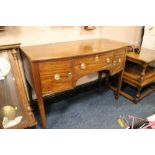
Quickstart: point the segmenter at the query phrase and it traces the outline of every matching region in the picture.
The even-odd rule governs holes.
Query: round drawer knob
[[[72,73],[70,71],[68,74],[68,78],[71,79],[72,77]]]
[[[99,60],[99,56],[97,54],[95,57],[95,61],[98,62]]]
[[[55,80],[60,80],[61,79],[60,74],[55,74],[54,77]]]
[[[110,63],[110,58],[107,58],[106,61],[108,63]]]
[[[86,68],[86,64],[84,63],[83,62],[80,66],[81,69],[85,69]]]
[[[121,59],[119,57],[118,62],[121,63]]]

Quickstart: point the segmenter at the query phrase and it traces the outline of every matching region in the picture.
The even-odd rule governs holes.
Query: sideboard
[[[65,91],[76,87],[76,83],[81,77],[94,72],[98,72],[98,77],[100,81],[103,71],[107,71],[109,76],[113,75],[118,73],[119,79],[116,93],[114,97],[118,98],[120,89],[122,82],[122,78],[126,57],[126,53],[128,44],[111,40],[105,39],[89,39],[87,40],[83,40],[66,42],[58,43],[52,43],[40,45],[36,45],[24,47],[21,47],[22,58],[27,85],[29,89],[29,96],[32,101],[32,89],[34,89],[38,100],[38,105],[41,118],[42,126],[44,128],[46,128],[46,118],[43,100],[43,96]]]

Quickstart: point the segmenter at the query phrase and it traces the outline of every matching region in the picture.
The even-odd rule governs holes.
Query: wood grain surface
[[[101,53],[118,49],[128,46],[128,45],[129,44],[116,41],[105,39],[91,39],[87,40],[84,40],[74,41],[59,43],[54,43],[38,45],[23,47],[21,47],[21,48],[31,61],[43,61],[47,60],[64,58],[75,57],[79,56],[90,55],[94,54]]]

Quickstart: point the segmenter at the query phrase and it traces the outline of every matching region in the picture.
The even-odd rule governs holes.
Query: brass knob
[[[60,80],[61,79],[60,74],[55,74],[54,77],[55,80]]]
[[[121,63],[121,59],[119,57],[118,62]]]
[[[83,62],[80,66],[81,69],[85,69],[86,68],[86,64],[84,63]]]
[[[95,57],[95,61],[98,62],[99,60],[99,56],[97,54]]]
[[[110,58],[107,58],[106,61],[108,63],[110,63]]]
[[[68,74],[68,78],[71,79],[72,77],[72,73],[70,71]]]

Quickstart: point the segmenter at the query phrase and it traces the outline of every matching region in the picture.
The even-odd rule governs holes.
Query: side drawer
[[[83,75],[87,75],[86,74],[101,70],[103,69],[110,68],[111,65],[112,67],[113,53],[114,52],[109,52],[111,53],[107,53],[95,55],[87,56],[79,58],[76,58],[75,61],[75,73],[77,77],[78,75],[78,77]]]
[[[120,49],[119,51],[115,51],[113,62],[113,74],[114,74],[122,70],[124,66],[126,56],[126,52],[125,49]]]
[[[39,66],[40,77],[42,89],[42,93],[45,94],[50,92],[51,93],[59,92],[67,90],[72,88],[73,87],[72,83],[73,65],[73,61],[71,60],[66,60],[60,61],[62,60],[58,60],[56,61],[55,61],[40,63]]]

